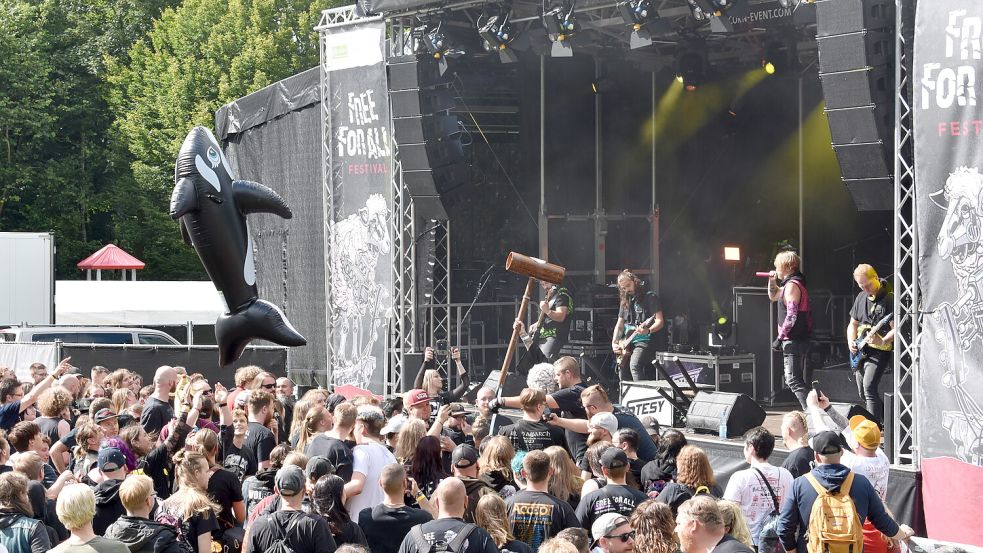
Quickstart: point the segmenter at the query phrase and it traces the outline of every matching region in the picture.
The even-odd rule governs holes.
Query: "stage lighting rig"
[[[652,44],[651,32],[666,32],[670,29],[668,23],[660,18],[650,0],[622,0],[616,5],[623,20],[632,30],[630,37],[630,49],[642,48]]]
[[[575,2],[571,0],[557,0],[548,5],[544,4],[542,16],[542,20],[552,44],[551,57],[573,57],[573,51],[569,40],[580,28],[575,15]]]
[[[794,11],[800,4],[807,3],[814,3],[814,0],[778,0],[779,4],[782,8],[792,8]]]
[[[687,0],[687,4],[695,20],[701,23],[710,22],[711,33],[729,33],[734,31],[734,28],[726,14],[737,4],[742,0]],[[743,0],[742,7],[742,11],[746,10],[747,6],[747,2]]]
[[[451,41],[443,30],[443,20],[437,18],[435,26],[432,21],[426,24],[414,28],[413,33],[414,37],[418,39],[420,45],[431,55],[438,61],[439,71],[442,76],[447,70],[447,59],[463,56],[467,53]]]
[[[708,71],[708,61],[704,51],[691,49],[689,50],[684,50],[677,54],[675,66],[676,70],[676,79],[685,87],[687,91],[692,91],[705,82]]]
[[[514,63],[518,61],[517,55],[510,46],[516,35],[512,31],[510,20],[512,13],[511,8],[503,13],[490,14],[478,21],[478,30],[487,51],[498,51],[501,63]]]

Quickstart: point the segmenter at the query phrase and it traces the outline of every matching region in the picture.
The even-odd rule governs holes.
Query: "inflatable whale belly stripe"
[[[234,179],[229,165],[215,137],[205,127],[195,127],[186,137],[177,158],[175,170],[175,185],[170,202],[170,216],[179,222],[185,241],[194,247],[216,289],[222,293],[229,311],[216,320],[216,337],[218,342],[220,365],[225,366],[237,360],[251,339],[262,339],[286,346],[304,346],[308,342],[290,323],[279,307],[258,298],[252,242],[246,219],[249,213],[272,213],[288,220],[293,215],[285,202],[275,191],[259,183]]]

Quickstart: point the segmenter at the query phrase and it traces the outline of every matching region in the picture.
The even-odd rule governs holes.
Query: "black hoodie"
[[[246,478],[243,484],[243,496],[247,513],[247,517],[250,517],[258,504],[267,497],[273,494],[274,490],[275,478],[277,469],[271,468],[261,470],[251,477]]]
[[[186,551],[177,540],[177,535],[173,527],[144,518],[124,515],[107,528],[105,534],[106,538],[117,540],[126,545],[132,553],[182,553]]]
[[[468,501],[467,507],[464,518],[466,522],[474,523],[474,513],[478,500],[483,496],[489,493],[496,493],[496,491],[491,487],[487,481],[480,478],[473,478],[462,476],[457,477],[464,483],[467,495]]]
[[[93,522],[93,529],[96,535],[103,535],[108,527],[115,521],[127,513],[121,502],[119,495],[119,489],[123,480],[106,480],[97,485],[94,489],[96,501],[96,510]]]

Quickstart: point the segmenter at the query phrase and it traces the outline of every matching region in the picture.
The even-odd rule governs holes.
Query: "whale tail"
[[[239,359],[247,344],[254,339],[263,339],[280,345],[292,347],[307,345],[307,341],[290,323],[280,309],[267,301],[257,299],[244,309],[232,314],[223,314],[216,320],[216,336],[219,347],[219,360],[221,366],[225,366]]]

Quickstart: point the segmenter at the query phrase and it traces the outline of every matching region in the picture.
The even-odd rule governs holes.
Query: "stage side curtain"
[[[983,296],[980,275],[983,270],[983,173],[983,103],[983,17],[978,0],[936,0],[917,2],[914,48],[913,102],[917,231],[919,243],[919,283],[922,298],[923,326],[921,331],[916,425],[923,459],[953,457],[971,466],[973,471],[983,471],[983,412],[979,403],[983,398]],[[929,506],[944,504],[931,494],[947,493],[953,486],[929,486],[926,477],[925,496],[927,529],[931,538],[966,543],[981,543],[980,525],[960,526],[932,524],[948,514],[929,512]],[[952,480],[957,487],[964,482]]]
[[[349,384],[378,393],[383,391],[388,315],[391,311],[393,286],[391,225],[392,219],[389,107],[385,62],[385,24],[381,21],[368,21],[325,30],[322,34],[322,81],[327,88],[322,95],[327,106],[329,141],[325,154],[330,168],[325,195],[334,199],[329,244],[330,305],[333,348],[331,359],[333,383],[337,385]]]

